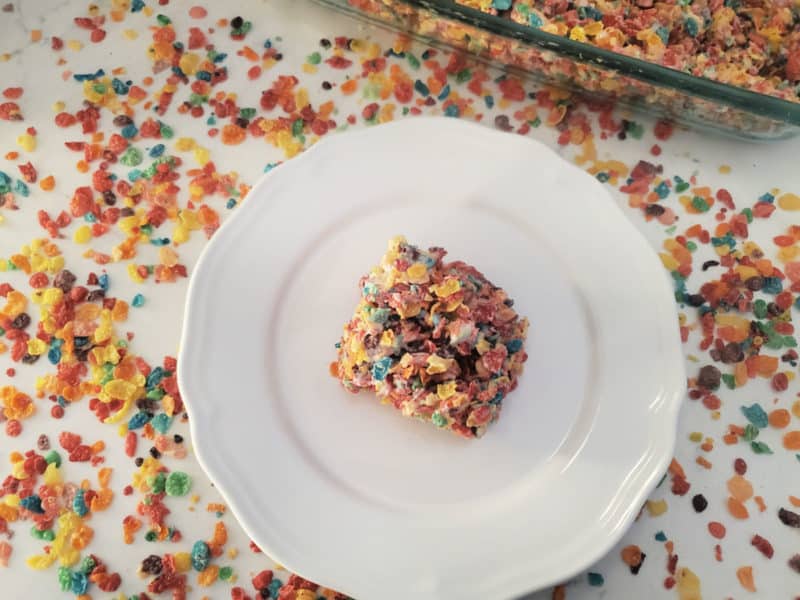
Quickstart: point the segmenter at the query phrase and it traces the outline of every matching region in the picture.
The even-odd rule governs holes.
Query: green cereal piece
[[[55,464],[58,469],[61,465],[62,460],[60,455],[56,450],[51,450],[45,457],[45,461],[49,464]]]
[[[218,575],[220,580],[225,581],[229,580],[233,575],[233,568],[229,566],[220,567]]]
[[[169,496],[183,496],[187,494],[191,488],[192,482],[190,477],[185,472],[175,471],[170,473],[166,479],[165,488],[166,494]]]
[[[753,441],[759,435],[760,431],[757,427],[749,423],[745,427],[743,438],[746,441]]]
[[[143,154],[141,150],[132,146],[129,146],[120,158],[120,163],[127,166],[137,166],[143,162]]]
[[[731,374],[722,374],[721,377],[723,382],[728,388],[732,390],[736,388],[735,377]]]
[[[161,493],[165,491],[166,476],[163,472],[159,472],[153,479],[152,484],[151,482],[152,491],[155,495]]]
[[[773,454],[773,452],[769,446],[766,443],[758,441],[752,441],[751,446],[752,450],[757,454]]]
[[[707,212],[710,208],[706,200],[699,196],[694,196],[691,202],[692,206],[699,211],[703,212]]]

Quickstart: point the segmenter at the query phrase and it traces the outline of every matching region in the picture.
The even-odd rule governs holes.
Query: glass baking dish
[[[559,86],[596,99],[600,96],[633,108],[641,108],[658,116],[691,126],[709,128],[741,138],[767,140],[787,138],[800,134],[800,104],[689,74],[520,24],[508,19],[481,12],[448,0],[316,0],[346,13],[409,33],[429,43],[442,43],[496,64],[526,73],[538,81]]]

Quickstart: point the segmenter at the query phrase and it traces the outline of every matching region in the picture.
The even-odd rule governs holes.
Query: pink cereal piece
[[[202,6],[192,6],[189,11],[189,16],[194,19],[201,19],[207,17],[207,10]]]

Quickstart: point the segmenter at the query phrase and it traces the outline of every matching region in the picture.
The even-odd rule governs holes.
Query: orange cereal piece
[[[37,42],[41,40],[42,38],[42,30],[36,29],[34,29],[30,31],[30,41],[33,42]]]
[[[729,497],[727,501],[727,507],[729,512],[734,518],[739,519],[747,519],[749,516],[749,512],[745,505],[739,500],[733,497]]]
[[[785,449],[790,450],[800,450],[800,430],[796,430],[788,433],[783,436],[783,445]]]
[[[227,124],[222,128],[221,137],[223,144],[230,145],[237,145],[243,142],[246,136],[246,130],[233,124]]]
[[[708,461],[708,460],[701,456],[696,457],[696,463],[701,466],[707,469],[711,469],[713,464]]]
[[[134,540],[134,534],[142,527],[142,522],[138,519],[132,516],[126,516],[123,521],[123,536],[125,544],[132,544]]]
[[[358,81],[355,79],[349,79],[340,85],[340,91],[345,95],[349,95],[357,91],[358,87]]]
[[[751,483],[746,479],[740,475],[737,474],[730,478],[727,483],[727,487],[732,497],[741,502],[745,502],[753,496],[753,488]]]
[[[107,488],[110,481],[110,479],[113,469],[108,467],[104,467],[99,470],[98,475],[98,482],[101,488]]]
[[[104,441],[100,440],[91,445],[91,450],[92,454],[97,454],[101,452],[105,449],[105,445]]]
[[[800,498],[790,495],[789,497],[789,501],[792,505],[796,507],[800,507]]]
[[[732,445],[738,443],[738,439],[739,439],[738,435],[734,433],[729,433],[725,435],[724,434],[723,439],[724,443],[728,445]]]
[[[755,495],[754,500],[758,507],[759,508],[759,512],[763,512],[766,511],[767,507],[764,500],[762,496],[756,496]]]
[[[44,191],[50,191],[54,189],[55,185],[55,180],[54,176],[50,175],[40,180],[39,184],[40,188]]]
[[[784,428],[789,425],[791,418],[789,411],[785,409],[775,409],[769,413],[769,423],[772,427],[780,429]]]
[[[621,557],[624,563],[629,566],[635,567],[642,563],[642,553],[640,548],[636,545],[628,545],[621,550]]]
[[[743,566],[736,570],[737,577],[740,583],[744,589],[751,592],[755,592],[756,589],[753,577],[752,566]]]
[[[198,574],[198,584],[201,586],[206,587],[211,585],[218,579],[219,569],[217,565],[212,564]]]
[[[110,505],[114,495],[113,490],[107,487],[101,489],[96,496],[91,499],[90,508],[92,512],[98,512],[106,509]]]
[[[779,357],[759,355],[753,358],[755,362],[757,374],[763,377],[771,377],[777,370],[779,366]]]

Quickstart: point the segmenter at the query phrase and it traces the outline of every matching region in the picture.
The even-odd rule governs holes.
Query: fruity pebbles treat
[[[364,389],[374,391],[383,402],[390,403],[405,416],[416,417],[469,438],[480,437],[499,416],[503,400],[514,389],[527,357],[523,347],[529,322],[518,315],[505,291],[492,284],[475,268],[459,261],[443,262],[446,251],[438,246],[422,251],[398,236],[389,242],[388,250],[379,264],[360,280],[361,298],[338,346],[338,361],[331,365],[331,371],[347,390],[356,393]]]

